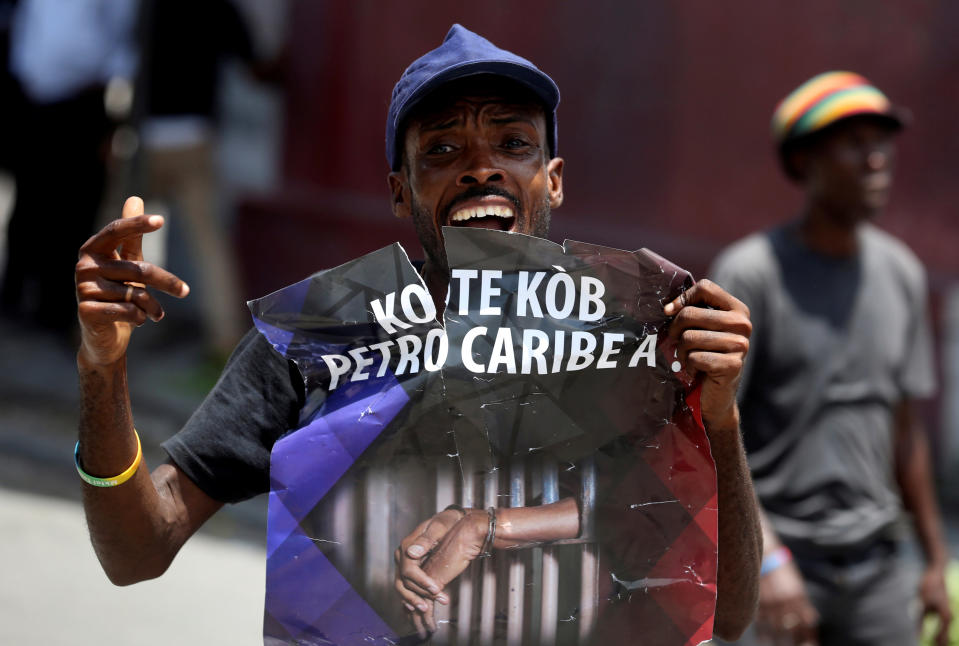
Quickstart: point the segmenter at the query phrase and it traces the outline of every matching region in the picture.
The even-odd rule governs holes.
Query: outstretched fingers
[[[133,327],[143,324],[148,318],[158,322],[163,316],[163,309],[152,291],[161,291],[182,299],[189,293],[189,285],[164,269],[142,259],[142,236],[163,227],[163,217],[156,215],[143,215],[143,201],[134,197],[126,201],[121,218],[112,221],[88,239],[80,249],[75,270],[75,281],[81,337],[80,357],[90,365],[110,365],[125,355]]]
[[[105,279],[119,283],[131,283],[136,286],[153,288],[178,298],[185,297],[189,292],[189,286],[177,276],[163,268],[143,260],[136,261],[108,259],[96,263],[97,274]]]
[[[136,326],[142,325],[150,315],[142,308],[132,303],[105,302],[88,300],[90,301],[81,301],[78,305],[78,316],[85,325],[94,330],[101,329],[107,325],[117,323],[127,323]]]
[[[79,304],[96,303],[106,306],[101,308],[103,313],[115,321],[121,312],[133,312],[127,307],[113,307],[113,305],[130,305],[142,311],[144,315],[154,321],[159,321],[164,314],[161,304],[146,289],[130,284],[123,284],[97,277],[77,283],[77,289]],[[144,322],[137,314],[132,321],[129,317],[121,316],[120,320],[139,323]],[[93,313],[87,307],[87,313]]]
[[[142,258],[141,247],[142,235],[161,229],[164,223],[164,218],[159,215],[145,215],[141,214],[113,220],[92,236],[81,246],[79,254],[82,258],[84,254],[99,254],[119,257],[117,250],[123,245],[127,245],[126,254],[127,259],[136,260]],[[139,253],[140,257],[131,257]]]
[[[130,236],[123,241],[119,251],[121,258],[132,260],[142,260],[142,234]],[[124,203],[121,216],[122,219],[128,219],[144,215],[144,204],[142,198],[135,196],[130,196]]]
[[[76,272],[76,288],[81,320],[92,322],[125,322],[140,325],[148,318],[157,322],[165,315],[158,299],[145,288],[150,287],[177,297],[185,297],[190,291],[186,283],[168,271],[144,261],[133,261],[106,259],[96,256],[86,255],[78,262]]]

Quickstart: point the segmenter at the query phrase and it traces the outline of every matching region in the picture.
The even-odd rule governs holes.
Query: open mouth
[[[484,205],[482,206],[469,206],[454,211],[449,218],[449,224],[453,226],[492,229],[503,231],[511,230],[515,221],[515,216],[512,208],[504,205]]]

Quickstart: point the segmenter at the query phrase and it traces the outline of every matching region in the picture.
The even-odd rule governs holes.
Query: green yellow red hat
[[[773,115],[771,127],[773,139],[779,146],[818,131],[840,120],[859,115],[872,115],[888,119],[891,125],[900,129],[904,124],[905,114],[901,109],[894,107],[886,96],[863,76],[849,71],[829,71],[813,77],[794,90],[779,103]]]

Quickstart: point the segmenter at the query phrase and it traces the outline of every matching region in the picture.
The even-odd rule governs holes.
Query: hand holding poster
[[[297,362],[308,390],[299,425],[276,443],[272,454],[265,639],[267,644],[420,644],[596,644],[600,643],[695,644],[711,637],[716,575],[716,474],[698,412],[698,391],[674,356],[662,306],[693,283],[689,274],[646,250],[627,252],[575,242],[558,245],[535,237],[493,231],[446,228],[443,232],[452,275],[443,326],[436,319],[434,302],[399,244],[391,246],[250,303],[258,327],[280,353]]]

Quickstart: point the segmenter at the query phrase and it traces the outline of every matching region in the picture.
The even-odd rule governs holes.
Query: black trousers
[[[64,334],[70,333],[76,325],[76,304],[73,275],[79,247],[92,235],[105,187],[107,143],[109,124],[103,105],[103,87],[92,87],[69,99],[51,104],[36,104],[22,97],[11,106],[16,126],[14,135],[3,145],[13,147],[11,167],[16,183],[16,199],[7,230],[7,264],[0,293],[0,303],[5,313]]]

